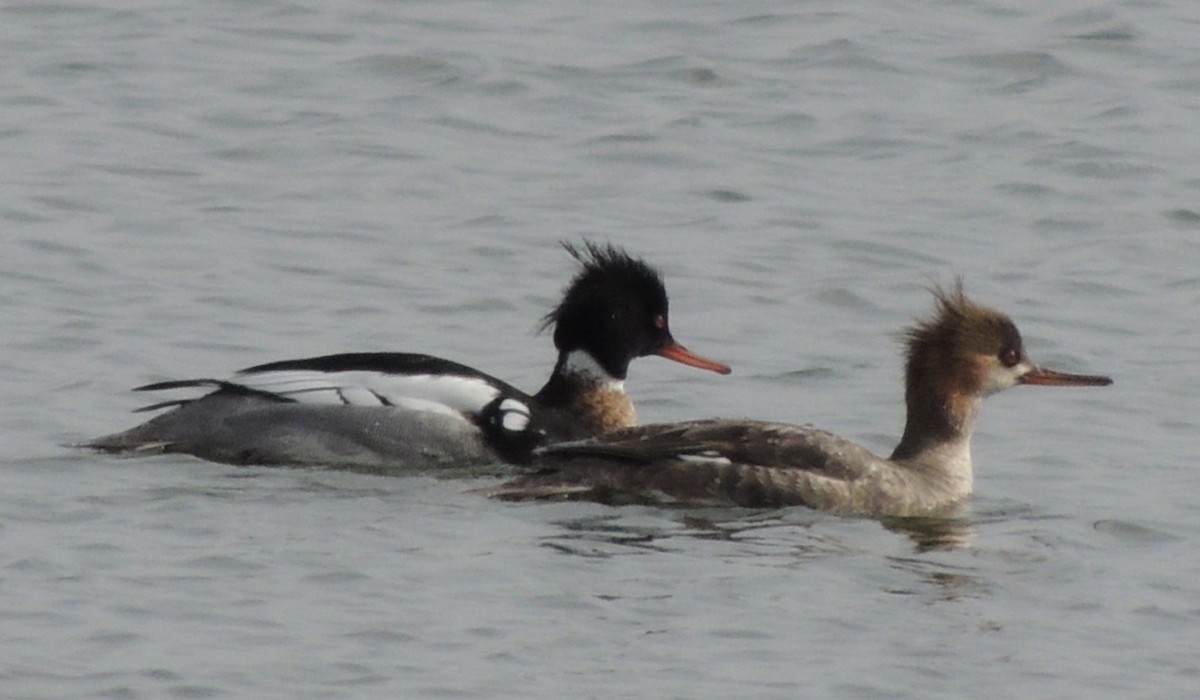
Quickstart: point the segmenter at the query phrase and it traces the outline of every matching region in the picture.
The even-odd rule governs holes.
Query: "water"
[[[0,8],[0,335],[6,400],[0,410],[0,683],[9,698],[706,697],[1193,697],[1200,682],[1197,429],[1200,275],[1200,51],[1195,41],[1200,9],[1182,0],[1059,9],[1037,2],[681,3],[266,2],[251,3],[14,3]],[[472,491],[491,482],[226,467],[176,457],[119,461],[59,446],[132,425],[133,385],[169,378],[218,375],[269,360],[348,350],[423,350],[478,366],[533,390],[553,360],[549,340],[532,332],[573,270],[555,241],[586,236],[622,244],[659,265],[668,278],[675,335],[692,349],[735,366],[727,379],[652,359],[636,362],[629,384],[646,422],[719,414],[817,423],[887,452],[900,430],[898,330],[932,306],[924,287],[962,274],[973,297],[1011,312],[1034,359],[1067,371],[1113,374],[1108,390],[1017,389],[988,401],[976,436],[977,498],[952,547],[928,547],[926,534],[809,512],[493,503]]]

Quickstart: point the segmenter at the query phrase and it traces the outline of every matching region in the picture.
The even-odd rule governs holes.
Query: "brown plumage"
[[[890,459],[884,459],[844,438],[808,426],[718,419],[630,428],[592,440],[546,447],[536,454],[541,471],[506,484],[494,493],[501,498],[581,498],[615,502],[635,501],[733,504],[751,507],[801,505],[837,513],[882,516],[908,516],[943,512],[969,495],[974,487],[969,438],[982,397],[1018,384],[1100,386],[1112,383],[1108,377],[1064,374],[1036,367],[1025,355],[1019,332],[1007,315],[967,300],[959,282],[951,290],[935,289],[935,314],[915,324],[906,335],[906,396],[908,415],[903,437]]]

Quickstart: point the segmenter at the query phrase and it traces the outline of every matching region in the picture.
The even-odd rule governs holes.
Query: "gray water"
[[[1195,463],[1200,362],[1200,4],[1192,2],[504,2],[21,2],[0,7],[0,380],[0,696],[15,698],[723,698],[1194,697],[1200,686],[1200,471]],[[972,297],[1012,313],[1035,360],[1066,371],[1112,374],[1116,385],[1099,390],[1016,389],[988,401],[975,437],[976,496],[971,514],[933,547],[923,534],[796,509],[765,511],[494,503],[474,491],[494,481],[230,467],[175,456],[122,461],[61,446],[134,424],[135,385],[168,378],[218,376],[265,361],[352,350],[422,351],[453,358],[535,390],[554,359],[549,339],[533,331],[574,269],[557,240],[616,242],[662,267],[672,296],[672,329],[685,345],[735,366],[725,378],[650,358],[635,363],[628,385],[646,422],[718,415],[817,423],[887,453],[903,425],[898,332],[932,305],[926,287],[962,276]]]

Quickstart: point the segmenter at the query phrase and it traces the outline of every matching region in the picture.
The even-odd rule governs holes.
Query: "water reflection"
[[[637,553],[676,551],[695,548],[697,543],[706,544],[736,543],[741,554],[787,551],[805,556],[845,551],[845,547],[830,544],[830,538],[812,531],[810,525],[827,516],[802,509],[775,511],[729,508],[669,508],[632,506],[555,520],[564,532],[546,538],[544,545],[563,552],[582,556],[605,557]]]
[[[555,522],[567,532],[546,538],[543,542],[544,546],[566,554],[585,557],[607,558],[624,553],[651,552],[665,552],[671,549],[658,544],[659,540],[668,537],[663,528],[619,522],[618,515],[604,515],[569,519]]]
[[[881,524],[888,529],[906,535],[915,542],[917,552],[922,552],[961,549],[970,546],[977,533],[975,523],[964,515],[951,516],[892,518],[881,518]]]
[[[911,575],[910,579],[919,585],[893,587],[888,589],[889,593],[900,595],[911,595],[926,596],[928,602],[944,602],[983,597],[991,593],[986,580],[975,568],[951,565],[941,561],[912,557],[893,557],[888,559],[892,569]]]
[[[563,532],[547,538],[544,545],[566,553],[602,557],[641,552],[675,550],[690,542],[737,542],[744,552],[748,545],[758,552],[788,550],[793,557],[808,558],[857,552],[845,539],[827,528],[813,528],[815,524],[832,522],[875,527],[870,520],[840,518],[801,508],[766,511],[732,508],[685,509],[628,507],[555,520]],[[915,544],[915,553],[953,550],[969,547],[976,535],[976,523],[964,515],[950,517],[888,518],[880,522],[887,530],[905,535]]]
[[[541,545],[570,556],[602,559],[653,554],[680,553],[721,561],[784,569],[804,567],[829,559],[857,558],[863,562],[879,561],[889,573],[876,581],[880,589],[889,594],[918,597],[932,604],[990,595],[990,585],[970,559],[955,553],[974,541],[977,523],[964,515],[936,518],[897,518],[878,523],[867,519],[843,518],[801,508],[767,511],[727,508],[677,509],[630,506],[576,514],[551,520],[561,531],[543,538]],[[895,552],[896,540],[879,532],[880,523],[889,532],[902,534],[913,543],[909,554]],[[865,572],[882,572],[869,564]]]
[[[626,507],[553,521],[565,532],[547,539],[545,545],[564,552],[586,556],[609,556],[637,551],[664,551],[676,548],[672,541],[736,542],[775,550],[785,546],[800,556],[807,557],[849,552],[851,548],[824,530],[811,527],[817,523],[842,522],[871,523],[867,520],[845,519],[801,508],[770,511],[731,508],[687,509]],[[914,543],[916,553],[954,550],[969,547],[977,535],[977,524],[963,513],[951,516],[895,518],[884,518],[879,523],[889,531],[905,535]]]

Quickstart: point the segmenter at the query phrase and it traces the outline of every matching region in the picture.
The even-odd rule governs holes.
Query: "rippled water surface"
[[[974,2],[510,3],[270,0],[252,3],[9,3],[0,8],[0,383],[0,686],[9,698],[1115,697],[1192,698],[1200,686],[1200,477],[1195,452],[1200,384],[1200,5],[1190,2]],[[973,297],[1011,312],[1034,359],[1064,370],[1114,375],[1108,390],[1017,389],[989,400],[974,439],[977,496],[971,514],[956,523],[881,523],[805,512],[495,503],[475,492],[493,481],[229,467],[175,457],[122,461],[61,447],[133,424],[131,386],[168,378],[215,376],[270,360],[349,350],[408,350],[447,355],[535,390],[554,359],[549,339],[533,332],[573,270],[557,241],[587,238],[617,242],[659,265],[668,279],[674,334],[692,349],[735,366],[726,378],[647,358],[635,363],[628,385],[646,422],[723,414],[816,423],[888,452],[903,424],[898,331],[932,306],[925,287],[962,275]]]

